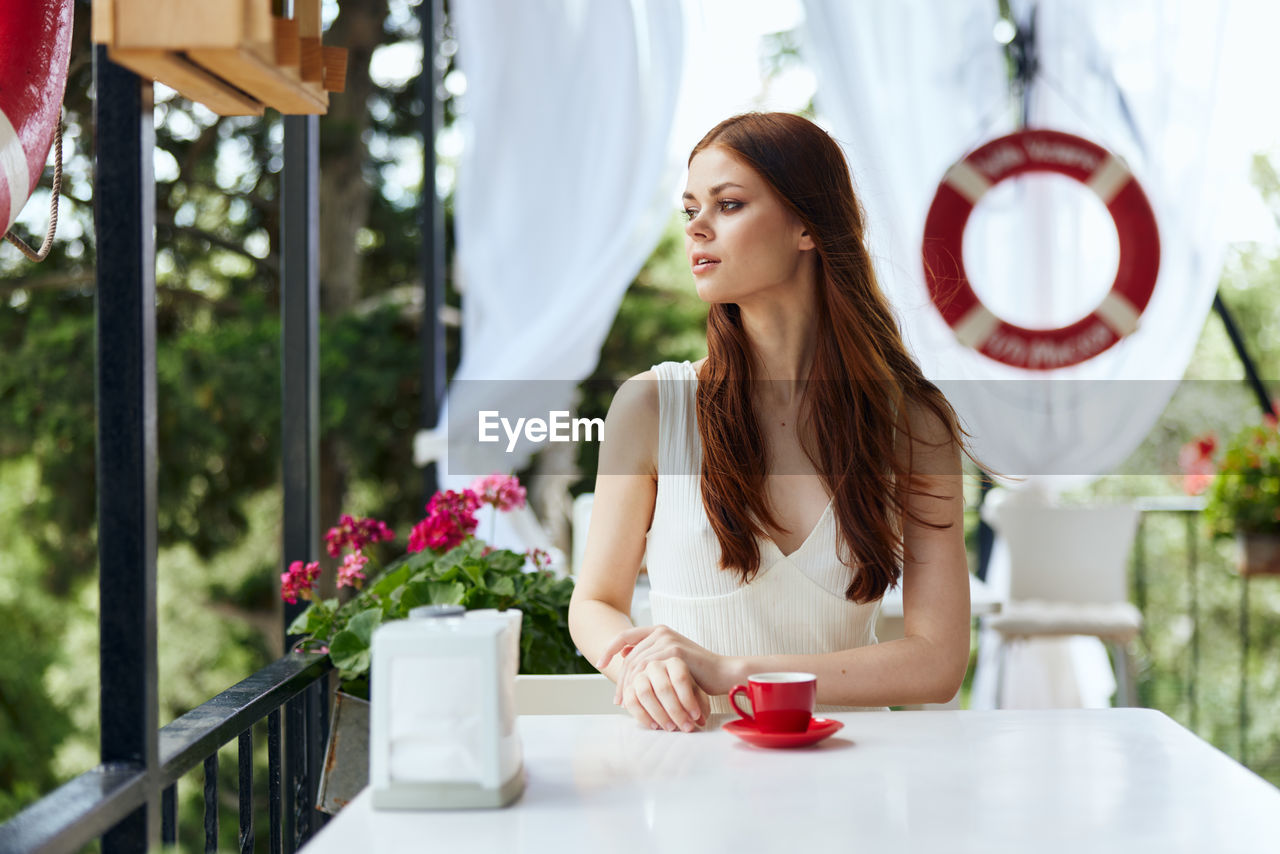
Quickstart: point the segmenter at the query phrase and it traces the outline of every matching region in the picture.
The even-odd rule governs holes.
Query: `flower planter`
[[[329,735],[317,797],[316,808],[330,815],[335,814],[354,798],[369,782],[369,735],[370,705],[368,701],[338,690],[334,692],[334,703]]]
[[[1237,552],[1237,567],[1242,576],[1267,575],[1280,575],[1280,534],[1272,533],[1254,533],[1238,532],[1236,536]]]

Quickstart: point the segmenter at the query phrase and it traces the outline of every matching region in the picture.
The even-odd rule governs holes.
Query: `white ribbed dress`
[[[824,653],[877,643],[874,629],[880,601],[859,605],[844,598],[851,571],[837,558],[837,530],[830,502],[806,540],[791,555],[784,555],[771,539],[760,538],[761,567],[751,583],[743,584],[738,573],[720,568],[721,548],[704,510],[700,490],[702,450],[696,419],[696,373],[691,363],[664,362],[652,368],[659,381],[659,444],[657,498],[647,541],[646,557],[653,622],[667,626],[717,654],[740,656]],[[712,697],[711,712],[733,712],[725,696]],[[819,711],[846,711],[853,707],[819,706]]]

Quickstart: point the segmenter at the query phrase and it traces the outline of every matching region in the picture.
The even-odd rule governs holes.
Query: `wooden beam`
[[[166,84],[187,98],[204,105],[219,115],[263,115],[263,104],[223,80],[216,77],[178,54],[161,50],[139,49],[130,50],[110,49],[109,54],[112,61],[129,68],[140,75]]]
[[[248,48],[215,50],[205,49],[188,51],[192,60],[255,98],[285,114],[322,114],[327,111],[328,101],[327,94],[320,97],[301,87],[279,68],[264,61]]]
[[[112,0],[115,8],[113,39],[107,44],[116,48],[151,48],[178,51],[196,48],[229,48],[239,45],[246,33],[245,5],[208,2],[190,2],[186,0]]]

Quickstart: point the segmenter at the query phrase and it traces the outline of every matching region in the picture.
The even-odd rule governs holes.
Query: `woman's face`
[[[764,179],[725,148],[713,145],[699,152],[690,163],[687,188],[684,197],[686,251],[700,298],[707,303],[740,303],[754,296],[780,293],[799,281],[804,265],[810,262],[814,245],[799,220],[784,204]]]

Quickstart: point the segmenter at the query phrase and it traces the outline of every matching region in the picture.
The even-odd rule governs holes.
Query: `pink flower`
[[[1202,494],[1212,483],[1215,476],[1211,474],[1189,474],[1184,476],[1183,481],[1183,489],[1189,495],[1195,495]]]
[[[1184,444],[1180,450],[1178,459],[1179,465],[1185,475],[1183,482],[1184,491],[1191,495],[1200,494],[1209,486],[1217,470],[1213,457],[1217,447],[1216,434],[1210,433]]]
[[[358,551],[347,554],[338,570],[337,587],[344,587],[349,586],[359,590],[366,579],[363,569],[369,561],[368,557]]]
[[[309,598],[315,581],[320,573],[320,567],[318,562],[303,563],[302,561],[294,561],[289,567],[287,572],[281,574],[281,593],[282,599],[290,604],[296,604],[298,597]]]
[[[551,556],[547,551],[537,548],[529,550],[525,553],[533,563],[536,569],[541,569],[545,567],[549,567],[551,563]]]
[[[458,492],[450,490],[436,493],[426,507],[427,516],[413,528],[409,538],[408,552],[417,552],[428,548],[438,551],[448,551],[459,544],[475,531],[478,523],[474,513],[481,503],[479,497],[469,489]]]
[[[491,505],[504,512],[525,507],[526,503],[526,490],[514,475],[495,474],[478,478],[469,488],[476,493],[482,503]]]
[[[344,513],[339,520],[339,524],[328,531],[325,537],[327,553],[333,557],[339,556],[345,547],[354,552],[362,551],[365,546],[374,542],[394,540],[394,534],[384,522],[371,518],[357,518]]]

